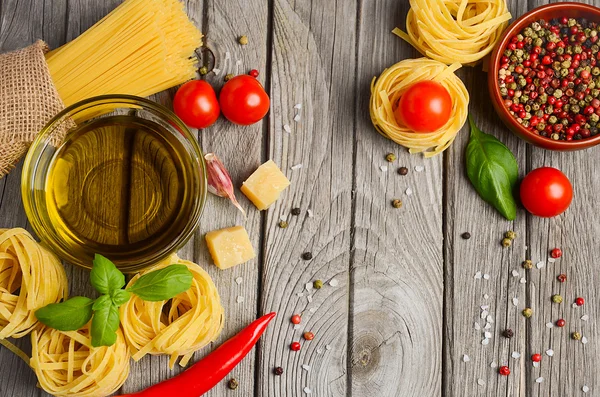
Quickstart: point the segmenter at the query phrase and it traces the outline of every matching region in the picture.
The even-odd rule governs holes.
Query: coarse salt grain
[[[481,344],[484,345],[488,345],[489,343],[489,339],[486,338],[482,340]]]
[[[281,214],[280,216],[280,220],[285,222],[285,220],[286,222],[288,218],[288,214],[286,212],[285,214]]]
[[[554,351],[551,349],[549,349],[545,352],[547,356],[552,357],[554,355]]]
[[[304,166],[301,164],[298,164],[294,165],[290,167],[292,170],[296,170],[301,168]]]
[[[554,326],[553,322],[548,322],[547,324],[546,322],[546,327],[549,328],[553,328]]]
[[[213,68],[213,70],[211,70],[215,73],[214,74],[218,76],[220,74],[221,70],[217,68]]]
[[[517,297],[513,297],[512,299],[512,303],[514,306],[518,306],[519,300]]]
[[[237,303],[243,303],[244,301],[244,297],[242,296],[238,296],[237,299]]]
[[[333,287],[337,287],[339,285],[339,281],[338,280],[334,278],[329,281],[329,285]]]
[[[243,279],[242,277],[239,277],[235,279],[235,281],[238,285],[242,283]]]
[[[328,351],[332,349],[331,345],[326,345],[325,347],[327,351],[328,349]]]
[[[463,362],[468,362],[470,361],[470,357],[468,355],[464,354],[463,355]]]
[[[491,332],[484,332],[484,337],[489,339],[493,337],[492,336]]]
[[[310,209],[308,209],[307,212],[309,218],[313,218],[314,216],[314,214],[312,210]]]
[[[489,309],[489,305],[482,305],[480,306],[481,310],[485,310]]]
[[[475,279],[481,279],[482,277],[482,273],[481,271],[477,271],[474,276]]]
[[[481,317],[483,319],[485,319],[489,313],[490,312],[488,312],[484,310],[483,312],[482,310]]]
[[[303,364],[302,366],[301,366],[303,370],[308,371],[306,372],[310,371],[310,367],[311,369],[310,365]]]
[[[588,342],[588,340],[584,335],[581,339],[581,343],[583,344],[587,344]]]
[[[290,133],[292,132],[290,131],[292,131],[290,126],[288,124],[284,124],[286,125],[283,125],[283,128],[285,132]]]
[[[588,393],[590,389],[587,385],[585,385],[582,387],[582,391],[585,393]]]
[[[311,394],[312,392],[310,388],[309,387],[306,387],[302,390],[307,394]]]
[[[480,330],[481,328],[480,324],[477,322],[474,323],[474,327],[476,330]]]
[[[488,274],[484,274],[483,277],[483,279],[488,280],[490,279],[490,275]]]
[[[491,369],[492,368],[496,368],[497,367],[497,363],[494,361],[493,360],[490,364]]]
[[[541,365],[540,364],[539,362],[533,362],[533,367],[537,368]]]
[[[492,323],[494,323],[494,320],[492,316],[490,315],[488,315],[486,319],[487,322],[491,324]]]
[[[525,284],[527,281],[525,277],[523,277],[518,281],[522,284]]]
[[[302,104],[300,103],[298,103],[294,105],[294,109],[302,109]]]
[[[322,354],[323,352],[323,350],[319,348],[319,349],[316,350],[317,354]]]
[[[416,166],[415,165],[414,169],[416,172],[420,172],[424,171],[425,167],[420,165]]]
[[[301,118],[300,114],[296,114],[293,120],[296,122],[299,122]]]
[[[405,190],[405,194],[408,196],[411,196],[413,193],[412,189],[410,187]]]
[[[521,357],[521,354],[520,353],[515,351],[516,352],[513,352],[511,356],[513,357],[511,358],[517,359]]]
[[[299,324],[295,324],[293,328],[295,330],[297,330],[301,328],[301,325]]]
[[[305,285],[306,292],[307,291],[311,291],[313,288],[313,283],[311,282],[307,282]]]
[[[555,263],[556,261],[556,259],[551,257],[548,257],[547,261],[550,263]]]
[[[387,172],[388,171],[388,167],[386,166],[380,166],[380,170],[383,172]]]
[[[536,383],[541,383],[545,380],[544,379],[543,377],[539,377],[536,379]]]
[[[546,264],[542,261],[538,262],[536,264],[537,269],[540,269],[544,267],[545,265]]]
[[[491,329],[491,325],[490,323],[486,323],[484,327],[484,329]]]
[[[310,303],[312,303],[313,299],[314,298],[310,295],[307,296],[307,301]]]
[[[227,60],[231,58],[231,55],[229,51],[227,51],[225,55],[225,59]]]
[[[518,277],[520,274],[517,270],[513,269],[515,270],[512,270],[512,276],[514,277]]]
[[[575,303],[573,303],[572,306],[572,308],[576,308],[579,306]]]
[[[581,319],[583,321],[588,321],[589,319],[589,315],[586,314],[586,315],[581,316],[580,320]]]
[[[483,379],[479,378],[478,380],[477,378],[477,383],[479,386],[483,386],[485,385],[485,381]]]
[[[483,298],[487,300],[489,297],[489,295],[488,294],[484,294],[483,297]]]
[[[302,297],[304,295],[303,292],[301,292],[297,293],[298,298],[299,297]]]
[[[317,308],[315,307],[313,307],[309,309],[310,314],[311,313],[315,313],[317,310]]]

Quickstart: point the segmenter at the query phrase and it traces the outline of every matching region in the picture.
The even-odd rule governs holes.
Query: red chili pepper
[[[157,384],[137,393],[124,395],[121,397],[161,397],[177,395],[179,397],[198,397],[209,391],[231,371],[248,353],[258,341],[271,320],[276,316],[274,312],[263,316],[252,323],[238,334],[228,340],[207,356],[182,373],[172,378]]]

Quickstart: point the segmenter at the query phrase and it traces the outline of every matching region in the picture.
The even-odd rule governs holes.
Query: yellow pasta
[[[406,33],[397,28],[393,32],[412,45],[424,55],[438,61],[448,64],[458,63],[465,64],[475,64],[492,51],[511,18],[505,0],[410,0],[411,7],[407,15],[406,26]]]
[[[189,290],[168,301],[153,302],[145,301],[134,295],[129,301],[120,308],[121,324],[126,339],[132,351],[132,358],[137,361],[147,354],[155,355],[164,354],[170,355],[170,368],[172,369],[178,357],[183,356],[179,363],[182,367],[187,365],[194,352],[205,346],[216,338],[220,333],[223,327],[223,310],[216,287],[208,274],[198,265],[173,255],[168,258],[149,268],[133,277],[128,286],[133,285],[140,276],[151,271],[160,269],[172,264],[181,264],[186,265],[193,275],[192,285]]]
[[[457,64],[447,66],[440,62],[425,58],[409,59],[399,62],[385,70],[378,78],[374,78],[371,85],[370,114],[373,123],[378,132],[402,146],[409,148],[410,153],[416,153],[423,152],[425,157],[432,157],[444,151],[451,144],[466,121],[468,112],[469,95],[463,82],[453,73],[462,66]],[[433,133],[417,133],[398,123],[394,115],[394,109],[403,93],[413,84],[425,80],[433,80],[444,86],[448,91],[452,99],[452,111],[451,116],[446,125]]]
[[[117,330],[117,339],[115,344],[109,347],[92,347],[89,325],[79,330],[64,332],[45,327],[32,333],[32,355],[30,364],[37,376],[39,384],[46,392],[58,397],[93,397],[110,395],[119,389],[128,377],[130,366],[130,356],[128,347],[121,330]]]
[[[31,235],[24,229],[16,228],[14,229],[0,229],[0,340],[11,337],[19,338],[28,334],[39,325],[34,313],[38,309],[52,303],[56,303],[66,298],[68,293],[68,284],[64,268],[57,257],[35,241]]]
[[[195,77],[197,61],[194,50],[202,45],[202,35],[186,15],[183,4],[178,0],[127,0],[108,15],[74,40],[47,54],[46,58],[52,78],[63,101],[67,106],[84,99],[99,95],[110,94],[128,94],[142,96],[147,96],[182,83]]]

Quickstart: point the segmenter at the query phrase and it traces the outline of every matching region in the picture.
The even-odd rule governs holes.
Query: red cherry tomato
[[[239,75],[229,80],[222,88],[219,98],[219,102],[224,116],[233,123],[241,125],[248,125],[253,124],[259,121],[267,114],[270,105],[270,101],[269,97],[258,80],[248,75]]]
[[[214,90],[210,84],[202,80],[194,80],[186,83],[179,88],[174,98],[173,105],[174,111],[179,118],[190,127],[200,129],[209,127],[216,121],[220,113],[219,104]]]
[[[523,179],[520,189],[520,195],[522,203],[527,210],[534,215],[542,217],[553,217],[561,214],[568,208],[572,200],[573,194],[572,186],[569,180],[562,172],[557,169],[549,167],[542,167],[532,171]]]
[[[394,113],[397,122],[404,125],[413,131],[421,133],[427,133],[436,131],[445,125],[451,117],[452,109],[452,99],[447,89],[439,83],[432,81],[421,81],[411,86],[402,96]]]

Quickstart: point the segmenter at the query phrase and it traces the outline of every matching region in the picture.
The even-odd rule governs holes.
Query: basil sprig
[[[470,139],[466,151],[466,165],[468,177],[478,193],[485,201],[492,205],[508,220],[515,220],[517,208],[513,193],[518,180],[518,164],[513,154],[504,144],[494,137],[481,131],[474,123],[469,115],[469,121],[471,129]]]
[[[92,346],[96,347],[114,345],[117,337],[116,333],[120,325],[120,318],[119,307],[128,302],[132,293],[144,300],[153,301],[168,300],[189,289],[192,283],[192,274],[185,265],[171,265],[159,270],[154,271],[140,277],[130,288],[124,289],[125,283],[125,277],[110,260],[96,253],[93,263],[90,279],[91,284],[101,295],[95,300],[80,296],[73,297],[63,302],[51,304],[39,309],[35,313],[38,320],[46,326],[62,331],[71,331],[80,329],[92,320],[91,326]]]

